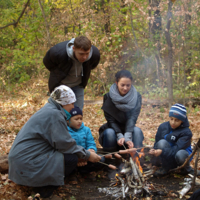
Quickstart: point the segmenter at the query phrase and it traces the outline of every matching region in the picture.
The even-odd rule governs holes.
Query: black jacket
[[[66,77],[70,70],[73,64],[73,60],[69,57],[66,51],[66,46],[69,41],[69,40],[57,44],[48,50],[44,58],[43,57],[43,62],[46,67],[50,72],[49,85],[49,91],[51,92],[53,91],[55,87],[61,85],[61,81]],[[98,64],[100,60],[100,53],[98,49],[94,46],[92,45],[93,52],[91,58],[87,61],[83,63],[83,74],[81,86],[86,87],[88,80],[90,76],[91,70],[95,68]]]
[[[120,111],[120,110],[116,108],[109,95],[109,93],[105,94],[104,97],[103,105],[101,109],[104,111],[104,115],[107,121],[107,123],[101,126],[99,130],[100,137],[99,138],[100,144],[102,144],[103,131],[108,128],[110,128],[114,129],[115,133],[120,133],[124,134],[126,132],[133,132],[133,128],[134,128],[141,109],[142,99],[142,98],[139,92],[137,92],[138,96],[137,101],[135,108],[134,108],[127,112]]]
[[[169,122],[165,122],[160,125],[157,131],[155,138],[155,142],[154,147],[158,141],[162,139],[166,139],[169,142],[173,144],[174,145],[170,148],[164,148],[161,155],[162,159],[163,159],[167,160],[169,165],[169,166],[167,167],[171,169],[176,167],[176,165],[175,156],[178,151],[182,149],[187,150],[187,149],[190,150],[190,149],[192,134],[191,130],[189,128],[189,123],[187,117],[185,121],[177,128],[175,130],[171,128],[170,124]]]

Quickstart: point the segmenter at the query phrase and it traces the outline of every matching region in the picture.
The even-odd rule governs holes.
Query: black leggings
[[[78,158],[76,154],[63,154],[64,156],[65,176],[66,177],[68,176],[75,170],[77,166]],[[48,186],[36,187],[32,189],[37,193],[39,193],[42,198],[46,198],[50,197],[53,193],[53,191],[57,189],[59,186],[50,185],[46,185]]]
[[[76,154],[64,154],[64,158],[65,170],[65,177],[69,176],[72,172],[76,169],[78,161],[78,158]]]

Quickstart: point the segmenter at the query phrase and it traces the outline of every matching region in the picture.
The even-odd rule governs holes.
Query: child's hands
[[[161,149],[151,149],[149,152],[149,154],[156,156],[156,157],[161,155],[162,151]]]
[[[87,161],[79,161],[77,164],[78,167],[81,167],[87,165]]]
[[[86,161],[83,159],[78,159],[78,161],[77,166],[80,167],[87,165],[87,161]]]
[[[96,153],[95,152],[95,150],[93,149],[88,149],[88,151]]]
[[[93,163],[97,162],[101,160],[101,157],[94,152],[90,152],[90,158],[89,156],[88,161],[93,162]]]

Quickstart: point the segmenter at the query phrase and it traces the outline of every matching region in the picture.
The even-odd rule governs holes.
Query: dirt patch
[[[109,187],[110,183],[111,182],[107,179],[103,178],[97,176],[97,180],[93,181],[85,179],[79,179],[79,181],[77,185],[73,185],[67,184],[66,185],[59,188],[55,193],[58,195],[63,197],[63,200],[65,199],[70,200],[90,200],[88,199],[97,200],[113,200],[117,198],[115,198],[110,196],[106,196],[105,194],[99,192],[98,189],[99,188]],[[161,178],[157,178],[153,177],[148,180],[148,183],[153,185],[154,189],[153,188],[152,193],[149,197],[149,200],[174,199],[178,200],[178,191],[184,187],[184,186],[180,184],[184,181],[182,180],[187,176],[181,176],[177,174],[171,174]],[[139,195],[138,195],[134,198],[135,200],[140,199],[147,199],[147,195],[146,197]],[[190,191],[190,193],[185,196],[187,197],[183,197],[184,200],[188,199],[189,197],[192,193]],[[133,199],[133,197],[127,197],[124,199]],[[198,187],[196,187],[194,191],[198,189]]]

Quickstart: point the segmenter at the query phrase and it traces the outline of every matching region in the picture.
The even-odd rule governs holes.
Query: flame
[[[136,157],[135,160],[138,167],[141,172],[143,173],[143,170],[140,164],[139,157]]]
[[[130,152],[131,158],[132,156],[134,163],[135,161],[140,171],[143,173],[143,170],[140,164],[139,158],[140,158],[145,155],[144,152],[144,148],[142,148],[140,152],[135,151],[136,152]],[[137,154],[135,153],[137,152]]]
[[[133,152],[129,152],[129,153],[134,160],[134,157],[136,153],[136,151],[131,151]]]
[[[140,158],[145,155],[144,150],[144,148],[142,148],[140,152],[138,154],[139,158]]]

